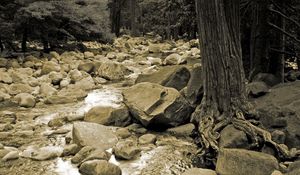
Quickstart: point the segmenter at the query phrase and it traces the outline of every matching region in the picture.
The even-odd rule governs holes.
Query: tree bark
[[[136,0],[130,0],[130,4],[131,14],[130,12],[131,18],[131,32],[132,36],[136,36],[138,35],[137,20],[136,9],[137,5]]]
[[[268,27],[269,12],[268,10],[269,0],[254,0],[252,3],[253,7],[252,8],[252,26],[251,30],[250,49],[250,63],[251,65],[249,78],[250,82],[256,74],[263,72],[268,72],[269,64],[269,54],[268,56],[269,50],[269,25]]]

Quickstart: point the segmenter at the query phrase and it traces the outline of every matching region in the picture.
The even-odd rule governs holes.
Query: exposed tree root
[[[300,151],[295,149],[289,150],[286,145],[277,143],[272,140],[272,137],[270,132],[252,124],[250,121],[246,120],[244,116],[245,110],[236,109],[232,110],[235,112],[220,115],[218,111],[214,110],[206,110],[200,106],[193,115],[191,120],[198,121],[198,131],[201,139],[200,140],[202,146],[198,152],[198,156],[204,156],[209,152],[213,151],[217,154],[219,151],[218,140],[220,136],[219,132],[225,127],[231,123],[235,128],[245,132],[251,139],[253,143],[252,146],[259,147],[261,139],[265,143],[271,144],[277,152],[280,159],[284,160],[296,158],[296,157],[300,156]]]

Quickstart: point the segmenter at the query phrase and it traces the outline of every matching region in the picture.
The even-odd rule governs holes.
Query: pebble
[[[12,151],[10,152],[3,157],[2,160],[5,161],[14,160],[19,158],[19,152],[17,151]]]

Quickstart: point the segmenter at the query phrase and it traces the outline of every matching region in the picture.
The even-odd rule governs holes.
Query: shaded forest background
[[[155,36],[163,40],[196,39],[199,32],[197,28],[196,8],[194,0],[86,0],[71,0],[67,1],[53,0],[2,0],[0,4],[0,46],[2,52],[25,52],[30,50],[30,42],[37,42],[41,44],[44,52],[48,52],[52,50],[67,49],[83,51],[87,49],[80,43],[84,41],[95,41],[103,43],[113,42],[113,38],[124,34],[128,34],[134,36],[141,36],[150,35]],[[299,20],[300,2],[296,0],[267,0],[263,1],[257,0],[243,0],[240,7],[241,11],[241,33],[244,65],[247,76],[249,80],[253,79],[258,73],[269,73],[273,74],[277,81],[284,82],[284,73],[290,72],[292,68],[285,61],[293,62],[297,64],[300,69],[299,49],[300,51],[300,22]]]

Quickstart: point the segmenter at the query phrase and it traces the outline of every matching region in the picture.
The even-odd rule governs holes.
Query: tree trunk
[[[130,0],[131,17],[131,32],[132,36],[136,36],[138,35],[137,22],[136,8],[137,6],[136,0]]]
[[[2,39],[0,35],[0,49],[2,53],[4,49]]]
[[[28,41],[27,33],[27,28],[25,25],[24,29],[23,34],[21,48],[22,46],[22,52],[26,52],[27,50],[27,39]]]
[[[268,24],[269,12],[268,10],[269,0],[254,0],[252,3],[253,7],[252,8],[252,27],[251,31],[250,48],[250,63],[251,65],[249,78],[250,82],[256,74],[263,72],[268,72],[269,64],[269,28]]]

